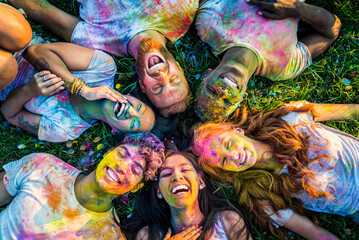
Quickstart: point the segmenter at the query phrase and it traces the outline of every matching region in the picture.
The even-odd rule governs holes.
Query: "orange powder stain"
[[[72,218],[77,216],[81,214],[80,213],[79,209],[65,209],[64,208],[63,213],[67,218]]]
[[[49,200],[47,201],[49,205],[54,211],[58,211],[59,205],[61,201],[61,188],[57,187],[54,188],[50,182],[45,190],[46,192],[46,198]]]

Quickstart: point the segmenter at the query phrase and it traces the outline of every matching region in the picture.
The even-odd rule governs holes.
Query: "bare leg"
[[[4,89],[5,88],[13,81],[16,76],[18,69],[17,63],[15,59],[12,54],[8,52],[3,50],[0,47],[0,90]]]
[[[18,8],[22,8],[30,19],[44,25],[51,31],[58,36],[69,42],[71,41],[71,37],[74,29],[80,20],[79,18],[67,13],[60,9],[54,6],[45,0],[9,0],[13,5]]]

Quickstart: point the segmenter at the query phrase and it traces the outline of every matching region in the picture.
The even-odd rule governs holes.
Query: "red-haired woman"
[[[332,234],[316,225],[306,217],[304,208],[314,211],[338,214],[344,216],[349,215],[354,221],[359,222],[358,212],[359,206],[359,173],[358,169],[359,157],[359,140],[352,136],[321,124],[316,121],[321,121],[345,119],[358,119],[359,105],[339,104],[307,104],[303,102],[295,105],[284,106],[268,113],[256,111],[249,112],[243,111],[241,116],[234,117],[238,121],[217,124],[213,123],[207,123],[196,127],[194,134],[193,150],[199,157],[199,161],[204,170],[218,180],[232,185],[237,193],[239,204],[247,209],[261,226],[267,226],[274,233],[283,238],[283,230],[272,227],[272,223],[276,226],[280,225],[309,239],[337,239]]]

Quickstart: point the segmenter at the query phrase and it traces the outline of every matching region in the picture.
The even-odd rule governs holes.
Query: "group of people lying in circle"
[[[114,133],[126,133],[123,142],[107,152],[95,170],[87,175],[50,154],[35,153],[4,165],[0,177],[0,205],[8,205],[0,214],[0,239],[172,239],[252,239],[252,229],[248,214],[256,224],[265,227],[284,240],[286,228],[308,239],[339,239],[313,221],[312,211],[349,216],[359,224],[358,181],[359,139],[317,122],[344,119],[359,119],[359,106],[354,104],[315,104],[302,101],[290,103],[270,112],[248,110],[241,106],[250,77],[254,74],[266,77],[274,81],[296,77],[338,37],[341,25],[340,20],[325,9],[296,0],[203,0],[79,1],[80,17],[73,16],[57,8],[45,0],[9,1],[12,6],[0,3],[0,84],[1,110],[7,121],[49,142],[63,142],[77,138],[97,120],[107,123]],[[192,97],[183,69],[166,47],[185,34],[194,21],[200,38],[222,59],[214,70],[209,69],[203,76],[195,97],[195,112],[202,122],[192,127],[190,144],[185,148],[178,148],[176,142],[166,141],[165,145],[149,131],[166,119],[186,109]],[[110,54],[119,57],[134,57],[139,78],[137,96],[123,95],[113,89],[116,66]],[[120,221],[112,204],[113,198],[131,191],[138,192],[134,213],[128,218]],[[44,43],[33,37],[32,31],[22,12],[30,19],[42,24],[67,42]],[[210,178],[233,187],[238,201],[230,202]],[[314,31],[297,39],[298,19],[308,23]]]

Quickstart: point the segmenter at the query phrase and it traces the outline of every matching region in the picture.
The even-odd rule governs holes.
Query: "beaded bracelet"
[[[71,91],[70,89],[71,94],[76,95],[81,95],[82,91],[85,86],[87,86],[83,80],[82,80],[78,77],[76,77],[73,81],[71,87]]]

